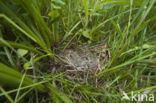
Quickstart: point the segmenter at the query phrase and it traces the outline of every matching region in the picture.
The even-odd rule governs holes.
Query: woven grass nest
[[[96,46],[82,46],[77,48],[71,49],[66,49],[58,54],[58,60],[60,64],[64,70],[66,74],[67,77],[72,80],[77,81],[82,84],[91,79],[91,77],[101,71],[102,67],[106,62],[110,60],[110,53],[106,45],[100,45]]]

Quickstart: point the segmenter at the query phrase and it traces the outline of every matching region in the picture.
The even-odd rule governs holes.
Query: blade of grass
[[[13,51],[17,51],[13,49],[15,48],[19,48],[24,49],[31,51],[40,55],[43,55],[43,53],[36,49],[32,47],[29,47],[19,43],[17,43],[10,41],[5,40],[1,38],[0,39],[0,46],[7,47],[11,48]]]
[[[137,25],[135,29],[139,28],[140,26],[143,22],[150,11],[154,4],[155,4],[156,0],[151,0],[148,2],[150,2],[149,6],[145,12],[143,12],[138,24]]]
[[[83,0],[85,11],[85,24],[84,28],[86,28],[88,24],[88,19],[89,13],[88,15],[89,4],[88,0]]]
[[[121,69],[121,67],[128,65],[143,59],[148,57],[156,55],[156,52],[154,52],[152,53],[138,58],[137,59],[138,55],[127,61],[121,64],[106,70],[95,75],[98,76],[102,75],[108,72],[113,72],[115,70]]]
[[[22,94],[17,100],[17,103],[20,103],[20,99],[21,100],[27,95],[29,95],[27,94],[33,90],[33,88],[30,88],[30,89],[23,93]]]
[[[7,47],[4,47],[4,49],[8,59],[12,66],[13,67],[15,68],[16,66],[12,57],[12,56]]]
[[[14,69],[7,66],[1,63],[0,64],[0,79],[1,77],[0,81],[0,85],[8,87],[16,87],[20,84],[22,76],[23,76],[21,73],[15,70]],[[24,79],[23,85],[29,85],[33,83],[33,81],[29,78],[26,76]],[[44,89],[43,85],[39,85],[37,88],[41,91],[44,91]]]
[[[92,35],[94,33],[104,26],[104,24],[105,24],[110,21],[118,17],[119,16],[127,13],[131,11],[130,10],[126,10],[128,11],[125,11],[110,18],[105,20],[106,21],[101,21],[103,22],[99,24],[95,27],[97,28],[94,28],[91,32]],[[135,10],[137,9],[132,9]]]
[[[22,90],[35,87],[35,86],[39,86],[52,80],[52,77],[51,79],[42,81],[40,82],[34,83],[27,86],[24,86],[19,89]],[[12,89],[14,90],[7,91],[6,94],[8,94],[12,93],[17,92],[18,89]],[[45,89],[41,89],[41,92],[46,92],[46,90]],[[0,96],[6,95],[4,93],[0,93]]]
[[[48,87],[50,89],[51,93],[51,95],[55,94],[58,98],[59,96],[59,100],[60,99],[65,103],[73,103],[64,93],[60,92],[59,92],[54,88],[53,87],[50,83]]]
[[[17,100],[20,92],[20,88],[21,88],[24,81],[24,79],[26,75],[26,70],[25,73],[23,75],[20,83],[15,97],[14,102],[17,103]]]
[[[8,100],[12,103],[14,103],[13,99],[8,95],[4,89],[0,86],[0,90],[1,90],[3,94],[4,92],[4,94]]]
[[[33,33],[29,27],[17,17],[17,15],[7,7],[4,3],[0,1],[0,8],[1,10],[12,18],[15,20],[13,21],[17,21],[16,22],[15,24],[14,22],[5,15],[3,14],[1,14],[2,16],[3,17],[7,20],[12,24],[14,24],[14,26],[18,29],[22,31],[20,32],[22,32],[35,42],[36,41],[40,46],[41,44],[41,47],[45,46],[46,48],[46,45],[42,38],[38,33],[38,35]],[[17,23],[18,24],[16,27],[16,24]],[[19,25],[20,25],[21,26],[17,26]]]
[[[82,22],[80,21],[78,22],[77,22],[69,32],[65,34],[64,38],[62,39],[64,40],[69,36],[70,36],[73,30],[77,28],[76,27]]]
[[[39,1],[35,0],[32,2],[32,0],[28,0],[26,1],[19,1],[22,6],[23,6],[26,11],[30,13],[33,18],[34,21],[35,19],[35,21],[38,25],[38,26],[41,31],[45,41],[46,41],[47,47],[50,48],[54,45],[54,40],[53,39],[54,37],[52,33],[44,21],[42,16],[41,15],[39,7],[37,2]],[[31,4],[33,5],[30,5]]]
[[[44,49],[45,52],[49,54],[50,52],[51,54],[51,47],[50,49],[49,44],[48,42],[48,46],[41,37],[41,36],[35,34],[28,28],[30,27],[28,27],[16,16],[17,15],[13,13],[4,3],[0,1],[0,9],[8,15],[12,17],[13,19],[14,17],[14,19],[18,24],[18,25],[15,23],[13,21],[3,14],[0,14],[0,17],[2,17],[9,21],[10,23],[22,32],[27,36],[30,38]],[[43,23],[44,21],[42,20],[40,21],[44,24],[43,25],[46,29],[45,31],[49,32],[48,34],[50,34],[50,32],[47,26],[46,28],[45,26],[47,24]],[[49,42],[53,44],[52,42],[54,41]],[[40,15],[39,17],[41,17]],[[50,37],[52,37],[51,35]],[[53,58],[52,56],[51,58]],[[33,8],[34,10],[34,7]],[[21,26],[18,26],[19,25]]]

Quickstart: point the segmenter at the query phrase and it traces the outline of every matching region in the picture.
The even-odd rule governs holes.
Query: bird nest
[[[94,75],[101,71],[103,69],[101,68],[110,58],[110,53],[106,45],[101,45],[103,46],[96,46],[91,48],[87,46],[81,47],[74,49],[67,49],[62,52],[59,53],[57,57],[60,64],[63,67],[67,77],[72,80],[77,81],[80,83],[85,83],[87,79],[87,81]]]

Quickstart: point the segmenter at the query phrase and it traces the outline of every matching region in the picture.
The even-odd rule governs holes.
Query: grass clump
[[[20,103],[28,101],[28,103],[55,102],[59,103],[63,102],[68,103],[76,102],[81,103],[108,103],[133,102],[129,100],[122,99],[123,91],[127,93],[128,96],[131,96],[131,92],[138,93],[155,93],[156,85],[155,81],[156,55],[156,42],[155,35],[156,33],[155,28],[156,14],[155,16],[156,7],[155,0],[75,0],[8,0],[0,0],[0,79],[0,101],[3,102]],[[68,48],[77,47],[81,45],[92,44],[99,42],[98,45],[103,41],[107,47],[108,53],[110,59],[105,62],[100,68],[101,71],[90,77],[85,76],[85,83],[81,84],[68,78],[65,72],[55,72],[64,69],[64,67],[57,65],[57,61],[58,51],[62,51]]]

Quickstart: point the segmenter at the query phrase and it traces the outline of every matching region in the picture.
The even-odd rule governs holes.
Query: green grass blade
[[[4,89],[0,86],[0,90],[2,91],[2,94],[3,92],[6,97],[10,102],[10,103],[14,103],[13,99],[8,95]]]
[[[13,48],[18,48],[25,49],[31,51],[40,55],[43,55],[43,53],[36,49],[35,48],[26,46],[22,44],[13,42],[11,41],[7,41],[3,39],[0,39],[0,46],[7,47],[8,47],[14,50],[15,51]],[[2,41],[1,42],[1,40],[2,40]]]
[[[8,58],[8,59],[12,66],[13,67],[15,68],[16,66],[16,64],[15,64],[11,54],[6,46],[5,48],[4,46],[4,49]]]
[[[137,58],[138,56],[133,57],[133,58],[128,61],[126,61],[126,62],[111,68],[97,74],[95,75],[98,76],[99,76],[104,74],[108,72],[114,72],[112,71],[117,70],[124,66],[131,64],[138,61],[146,58],[151,56],[155,56],[156,54],[156,52],[153,52],[153,53],[143,56],[139,58]]]
[[[25,75],[26,77],[26,71],[23,75],[20,83],[16,94],[14,102],[17,103],[18,98],[20,91],[21,88],[24,81]]]

